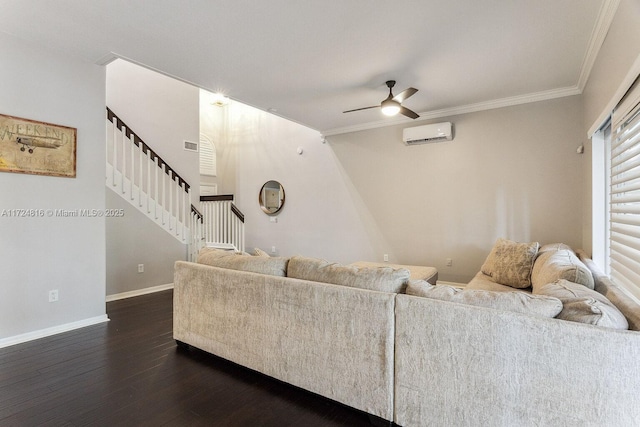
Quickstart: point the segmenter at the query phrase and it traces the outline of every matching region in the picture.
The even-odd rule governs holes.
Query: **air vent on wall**
[[[184,150],[189,151],[198,152],[198,143],[196,142],[186,141],[185,139],[184,144]]]

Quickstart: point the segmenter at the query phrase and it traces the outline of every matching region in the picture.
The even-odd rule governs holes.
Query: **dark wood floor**
[[[197,350],[178,350],[172,336],[172,290],[149,295],[111,302],[107,306],[110,322],[9,347],[0,350],[0,426],[306,426],[369,426],[369,420],[366,414],[270,378]]]

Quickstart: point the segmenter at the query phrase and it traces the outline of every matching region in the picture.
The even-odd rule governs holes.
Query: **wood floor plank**
[[[364,413],[284,383],[198,350],[185,351],[177,348],[172,337],[172,290],[107,303],[108,322],[5,348],[0,350],[0,425],[5,426],[234,426],[370,426],[368,416]]]

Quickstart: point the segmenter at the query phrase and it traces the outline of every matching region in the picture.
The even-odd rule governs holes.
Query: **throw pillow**
[[[495,282],[517,288],[528,288],[531,284],[531,273],[534,261],[538,251],[539,246],[538,242],[524,243],[520,243],[500,238],[498,239],[481,268],[483,273],[493,278]]]
[[[628,329],[628,323],[624,315],[603,295],[594,290],[586,288],[585,286],[562,279],[545,285],[536,291],[536,294],[552,296],[562,300],[563,308],[557,318],[565,320],[590,324],[605,327],[619,329]]]
[[[336,263],[332,263],[325,260],[295,256],[290,259],[287,272],[287,277],[326,283],[371,290],[393,293],[403,292],[406,288],[410,275],[409,271],[405,269],[396,269],[389,267],[368,267],[346,266]]]
[[[536,260],[533,267],[531,279],[534,292],[541,287],[549,283],[555,282],[560,279],[565,279],[571,282],[578,283],[585,286],[590,289],[594,289],[594,280],[591,272],[571,250],[562,249],[554,251],[548,251],[540,254]]]
[[[562,303],[558,298],[540,295],[534,295],[521,291],[512,291],[508,292],[480,290],[468,290],[446,285],[432,285],[424,281],[413,281],[408,284],[406,294],[476,306],[534,315],[551,318],[556,316],[562,311]]]
[[[270,255],[268,253],[261,249],[256,247],[255,249],[254,247],[254,251],[253,255],[255,256],[266,257],[270,257]]]

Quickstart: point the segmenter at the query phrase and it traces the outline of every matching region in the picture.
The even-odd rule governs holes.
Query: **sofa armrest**
[[[224,269],[181,261],[175,263],[174,292],[174,338],[270,376],[388,420],[393,420],[394,330],[395,294],[288,278]]]
[[[554,425],[573,426],[606,425],[627,426],[636,425],[640,417],[638,394],[640,387],[640,333],[633,331],[619,331],[554,319],[546,319],[520,314],[398,294],[396,302],[396,361],[395,422],[402,426],[421,425]]]

